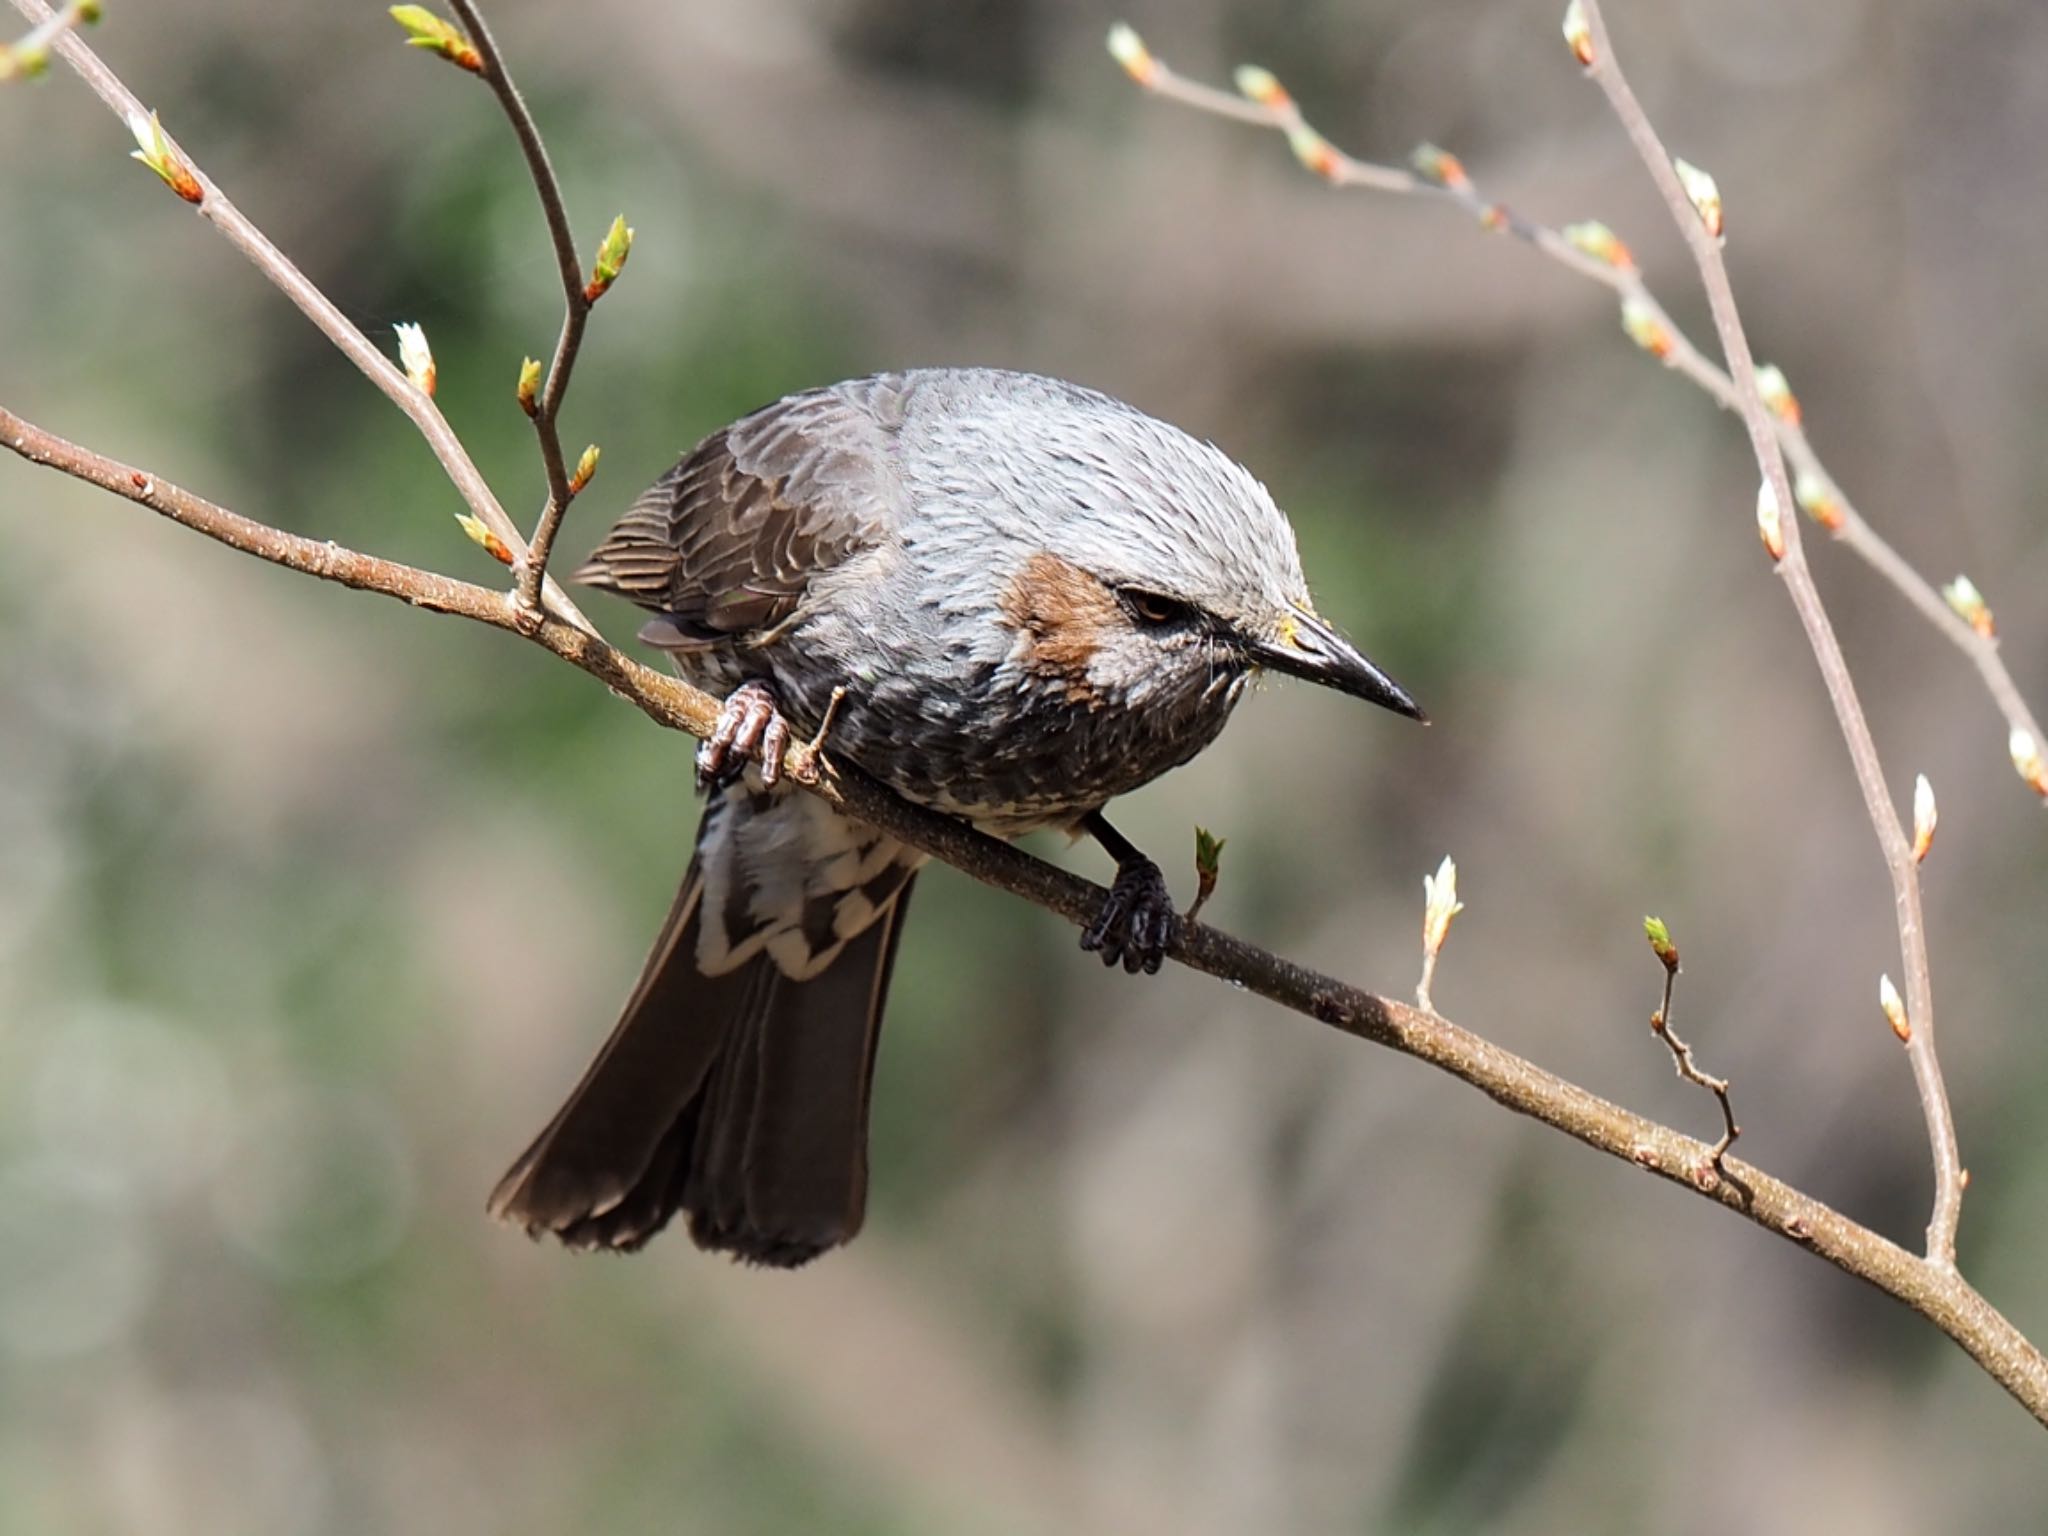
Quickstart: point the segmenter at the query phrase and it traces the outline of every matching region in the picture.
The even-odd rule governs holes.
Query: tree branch
[[[1303,166],[1334,187],[1438,198],[1470,214],[1482,228],[1508,234],[1573,272],[1612,290],[1620,301],[1625,327],[1642,348],[1708,394],[1725,411],[1741,416],[1742,400],[1730,375],[1698,349],[1651,291],[1627,247],[1601,224],[1552,228],[1484,195],[1458,159],[1426,145],[1416,156],[1431,174],[1364,161],[1337,148],[1310,124],[1295,101],[1268,72],[1250,66],[1239,71],[1240,95],[1179,75],[1124,29],[1112,32],[1111,50],[1138,85],[1156,95],[1209,114],[1283,134]],[[2023,731],[2036,743],[2048,742],[2001,657],[1995,634],[1973,626],[1868,523],[1834,478],[1805,434],[1797,400],[1788,391],[1773,401],[1769,425],[1794,467],[1796,502],[1893,587],[1973,663],[2010,731]]]
[[[1719,229],[1709,229],[1615,58],[1598,0],[1580,0],[1590,31],[1592,54],[1586,72],[1601,88],[1649,172],[1693,254],[1709,303],[1741,416],[1762,474],[1786,514],[1781,522],[1784,550],[1777,564],[1818,665],[1892,882],[1912,1033],[1907,1048],[1929,1138],[1935,1174],[1935,1195],[1926,1237],[1926,1257],[1935,1266],[1953,1271],[1964,1178],[1953,1119],[1935,1047],[1931,980],[1916,859],[1886,784],[1875,745],[1847,664],[1805,559],[1785,458],[1759,390],[1756,369],[1723,259]]]
[[[367,377],[412,420],[465,504],[519,559],[526,557],[527,545],[432,398],[417,387],[228,198],[167,132],[163,139],[198,184],[197,209]],[[56,52],[122,122],[148,120],[148,110],[75,31],[60,31],[53,43]],[[549,609],[564,619],[595,634],[593,627],[559,585],[549,582],[546,592]],[[45,0],[11,0],[15,8],[34,23],[48,23],[55,15]]]
[[[594,300],[586,293],[581,267],[567,213],[566,202],[537,125],[474,0],[450,0],[481,59],[481,77],[493,90],[518,140],[544,214],[564,294],[564,316],[545,381],[532,406],[532,416],[549,493],[526,553],[518,565],[517,588],[522,602],[536,607],[556,537],[574,493],[559,434],[558,419]]]
[[[2048,1359],[1953,1269],[1925,1262],[1824,1204],[1736,1159],[1723,1157],[1717,1173],[1711,1146],[1611,1103],[1438,1016],[1361,990],[1198,922],[1185,922],[1169,953],[1182,965],[1241,987],[1332,1028],[1415,1057],[1475,1087],[1505,1107],[1730,1209],[1908,1305],[1948,1335],[2042,1424],[2048,1427]],[[246,553],[304,573],[522,634],[603,682],[658,723],[702,737],[715,724],[719,704],[708,695],[632,660],[591,634],[554,619],[522,627],[516,597],[289,533],[248,519],[149,474],[57,437],[0,407],[0,444],[28,460],[105,489]],[[786,760],[787,774],[827,802],[995,888],[1009,892],[1080,925],[1094,918],[1106,891],[957,821],[903,801],[847,763],[816,765],[809,744],[797,744]]]

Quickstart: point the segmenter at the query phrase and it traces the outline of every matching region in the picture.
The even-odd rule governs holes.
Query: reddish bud
[[[497,561],[509,567],[514,563],[514,555],[508,545],[480,519],[467,514],[457,514],[457,521],[467,535]]]
[[[1765,479],[1760,485],[1756,505],[1756,515],[1760,536],[1768,554],[1774,563],[1782,561],[1787,551],[1778,498],[1771,482]]]
[[[407,4],[390,6],[389,14],[408,34],[408,45],[434,53],[468,72],[481,74],[483,67],[481,55],[467,37],[452,24],[420,5]]]
[[[1138,84],[1150,87],[1157,80],[1161,67],[1135,30],[1127,24],[1120,22],[1112,26],[1107,37],[1107,47],[1112,56]]]
[[[1581,66],[1590,69],[1596,61],[1595,47],[1590,25],[1581,0],[1570,0],[1563,17],[1562,33],[1574,57]]]
[[[1585,221],[1566,226],[1561,232],[1565,240],[1576,249],[1619,270],[1633,270],[1635,265],[1630,249],[1603,222]]]
[[[131,115],[127,123],[139,147],[130,154],[158,175],[176,194],[189,203],[199,206],[204,200],[204,189],[191,169],[170,145],[164,134],[156,113],[152,112],[146,119],[138,113]]]

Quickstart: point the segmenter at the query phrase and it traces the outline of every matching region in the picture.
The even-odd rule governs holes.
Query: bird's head
[[[1261,483],[1221,451],[1126,407],[1090,421],[1091,432],[1063,443],[1056,516],[1038,522],[1039,546],[1009,580],[1003,610],[1046,673],[1069,679],[1075,696],[1098,694],[1140,705],[1214,697],[1264,670],[1306,679],[1420,720],[1427,717],[1404,690],[1316,612],[1310,600],[1292,529]]]

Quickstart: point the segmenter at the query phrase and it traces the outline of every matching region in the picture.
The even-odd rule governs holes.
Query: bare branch
[[[432,399],[415,386],[232,202],[167,133],[164,142],[199,184],[198,211],[317,327],[344,355],[413,421],[464,502],[520,559],[525,557],[527,544],[490,489],[465,448]],[[58,54],[124,124],[151,116],[111,69],[72,31],[65,31],[53,43]],[[594,628],[557,584],[547,584],[548,607],[564,619],[595,634]],[[45,0],[12,0],[15,8],[34,23],[48,23],[55,15]]]
[[[1709,1184],[1696,1176],[1711,1147],[1598,1097],[1434,1014],[1374,995],[1265,951],[1210,926],[1183,923],[1169,953],[1189,968],[1230,982],[1332,1028],[1410,1055],[1461,1079],[1501,1104],[1746,1217],[1913,1308],[1954,1340],[2041,1423],[2048,1427],[2048,1359],[1952,1268],[1928,1264],[1824,1204],[1738,1161],[1723,1158],[1723,1178]],[[716,724],[718,701],[679,680],[642,666],[591,634],[554,619],[523,623],[516,597],[287,533],[245,518],[141,470],[68,442],[0,408],[0,447],[138,503],[241,551],[304,573],[523,634],[603,682],[658,723],[702,737]],[[818,773],[811,743],[799,743],[784,761],[788,776],[839,809],[997,888],[1082,925],[1096,916],[1106,891],[962,823],[903,801],[848,763]]]
[[[547,375],[530,411],[542,459],[548,494],[526,553],[516,572],[521,602],[536,607],[557,533],[574,493],[559,434],[558,419],[594,300],[586,291],[563,193],[539,130],[474,0],[450,0],[481,60],[480,76],[493,90],[517,138],[544,214],[564,295],[564,315]]]
[[[1508,233],[1559,264],[1617,293],[1627,331],[1644,350],[1703,390],[1722,408],[1740,416],[1742,401],[1731,376],[1697,348],[1651,291],[1625,245],[1597,223],[1555,228],[1525,217],[1505,204],[1486,197],[1456,158],[1431,150],[1422,157],[1435,171],[1430,176],[1358,159],[1335,147],[1308,123],[1298,105],[1268,72],[1249,67],[1238,72],[1243,94],[1233,94],[1179,75],[1136,42],[1112,33],[1112,51],[1137,83],[1154,94],[1215,116],[1280,132],[1306,168],[1336,187],[1435,197],[1458,205],[1485,229]],[[1770,427],[1792,462],[1796,497],[1781,504],[1802,506],[1840,542],[1862,558],[1971,661],[2011,731],[2023,731],[2034,741],[2048,741],[2002,660],[1994,634],[1978,630],[1951,609],[1933,583],[1916,571],[1867,521],[1833,478],[1805,433],[1796,400],[1788,394],[1770,414]]]
[[[1952,1272],[1964,1179],[1952,1116],[1935,1048],[1931,983],[1916,860],[1887,787],[1873,739],[1848,667],[1805,560],[1797,517],[1783,519],[1784,557],[1776,563],[1815,655],[1892,881],[1913,1038],[1907,1047],[1929,1137],[1935,1173],[1935,1197],[1926,1235],[1928,1263]],[[1693,254],[1709,302],[1741,416],[1762,473],[1782,508],[1795,505],[1783,449],[1759,390],[1756,368],[1723,261],[1719,229],[1708,225],[1616,61],[1598,0],[1581,0],[1594,54],[1586,71],[1601,88],[1649,172]]]

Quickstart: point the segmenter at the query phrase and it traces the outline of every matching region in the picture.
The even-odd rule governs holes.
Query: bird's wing
[[[905,403],[900,383],[879,378],[784,398],[711,435],[635,502],[575,576],[580,582],[621,595],[664,616],[685,642],[771,629],[795,611],[813,577],[879,541],[901,516],[901,487],[892,465],[892,440]]]

